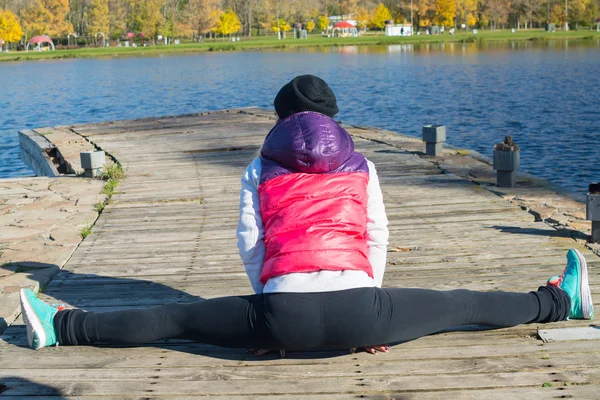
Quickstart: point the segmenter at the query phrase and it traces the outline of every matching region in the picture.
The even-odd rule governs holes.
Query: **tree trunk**
[[[248,3],[248,38],[251,38],[252,36],[252,27],[251,10],[251,5],[249,1]]]

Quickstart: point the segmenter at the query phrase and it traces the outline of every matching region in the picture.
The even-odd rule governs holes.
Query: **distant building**
[[[388,24],[385,28],[386,36],[412,36],[413,34],[413,28],[411,24]]]

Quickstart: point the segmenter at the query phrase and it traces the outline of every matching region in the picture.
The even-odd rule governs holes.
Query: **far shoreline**
[[[167,55],[197,54],[208,52],[226,51],[230,52],[241,51],[272,50],[284,49],[289,50],[301,48],[356,46],[374,46],[408,44],[472,43],[530,41],[573,40],[600,40],[600,32],[586,30],[552,33],[541,30],[520,31],[513,33],[509,30],[500,31],[481,31],[477,34],[467,33],[459,33],[455,35],[417,35],[410,37],[388,37],[381,35],[368,35],[357,38],[329,38],[314,34],[303,40],[290,38],[280,40],[270,37],[242,38],[238,41],[215,39],[199,43],[188,43],[177,45],[161,45],[135,48],[129,47],[87,48],[64,50],[37,52],[22,52],[12,51],[8,53],[0,53],[0,62],[61,59],[85,58],[148,57]]]

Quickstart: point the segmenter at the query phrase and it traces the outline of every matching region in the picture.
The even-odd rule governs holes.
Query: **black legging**
[[[542,287],[531,293],[479,292],[465,290],[439,291],[419,289],[394,289],[362,288],[333,292],[311,293],[280,293],[216,298],[189,303],[175,303],[151,308],[104,312],[86,312],[79,310],[59,311],[54,320],[59,344],[90,344],[95,342],[137,344],[172,338],[190,339],[198,342],[232,348],[307,349],[323,346],[344,348],[406,341],[459,325],[472,324],[506,327],[526,323],[565,320],[570,308],[570,300],[564,291],[555,287]]]

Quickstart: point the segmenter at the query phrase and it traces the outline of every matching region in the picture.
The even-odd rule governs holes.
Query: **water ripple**
[[[491,157],[494,144],[511,134],[522,149],[522,169],[546,178],[576,193],[584,193],[590,182],[600,180],[600,165],[597,160],[600,153],[599,129],[600,77],[596,70],[600,62],[599,42],[523,42],[480,46],[473,44],[442,44],[427,46],[397,45],[377,48],[349,47],[219,54],[102,60],[66,60],[20,63],[4,63],[0,65],[0,178],[29,175],[31,171],[20,161],[17,131],[28,128],[179,114],[253,105],[269,108],[280,85],[296,75],[310,73],[321,76],[330,83],[337,95],[340,108],[339,118],[346,123],[375,126],[417,136],[424,124],[435,123],[447,125],[449,144],[476,150]]]

